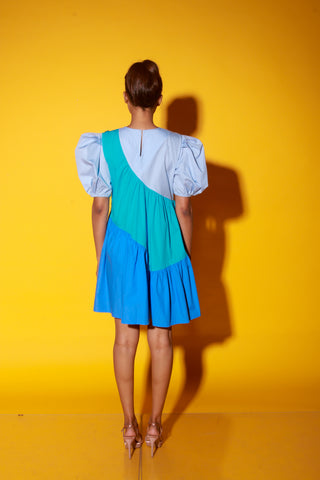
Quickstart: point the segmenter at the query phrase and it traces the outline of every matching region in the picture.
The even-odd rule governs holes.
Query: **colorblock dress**
[[[199,303],[191,261],[185,249],[181,232],[175,209],[174,195],[189,197],[200,193],[208,186],[206,165],[203,146],[200,140],[159,128],[140,130],[124,127],[102,133],[88,133],[81,135],[76,150],[76,160],[79,177],[87,193],[94,197],[112,197],[112,204],[98,269],[94,306],[95,312],[109,312],[125,324],[169,327],[175,324],[187,323],[200,315]]]

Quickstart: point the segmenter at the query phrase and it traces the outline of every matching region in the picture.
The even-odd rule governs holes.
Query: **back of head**
[[[138,106],[144,109],[156,106],[157,102],[161,95],[162,91],[162,81],[157,64],[150,60],[145,60],[141,62],[137,62],[132,65],[125,76],[125,89],[131,104],[135,106]]]

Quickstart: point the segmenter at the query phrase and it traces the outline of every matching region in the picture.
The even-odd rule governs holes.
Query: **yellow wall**
[[[182,110],[188,108],[188,96],[198,109],[198,123],[188,128],[205,143],[211,188],[194,202],[195,226],[193,258],[204,316],[188,327],[176,329],[176,358],[166,409],[195,411],[311,410],[319,408],[319,349],[320,333],[318,308],[319,250],[319,87],[320,1],[224,1],[208,0],[154,3],[145,1],[14,1],[2,6],[1,141],[1,327],[0,344],[1,380],[1,412],[121,412],[112,371],[113,322],[109,315],[92,313],[96,267],[90,220],[91,199],[85,193],[77,177],[73,150],[82,132],[110,130],[127,124],[129,117],[122,99],[123,75],[133,61],[151,58],[158,62],[164,82],[164,102],[156,116],[159,126],[176,125],[180,114],[174,100],[181,98]],[[136,389],[137,411],[148,411],[151,401],[144,382],[148,371],[148,355],[144,331],[137,357]]]

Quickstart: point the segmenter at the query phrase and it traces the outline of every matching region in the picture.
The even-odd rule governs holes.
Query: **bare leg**
[[[124,415],[124,425],[128,425],[133,423],[135,419],[134,406],[134,361],[140,333],[139,325],[135,326],[127,325],[121,323],[121,320],[116,318],[115,321],[115,339],[113,351],[114,367],[115,376],[119,393]],[[129,429],[128,434],[134,433],[134,429]]]
[[[151,353],[152,371],[152,411],[150,419],[150,423],[157,423],[161,424],[161,417],[167,393],[171,375],[173,359],[172,336],[171,328],[148,327],[148,341]],[[156,427],[150,427],[148,433],[153,434],[157,433]]]

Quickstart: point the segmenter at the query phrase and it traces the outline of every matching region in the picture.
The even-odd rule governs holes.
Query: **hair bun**
[[[125,76],[125,88],[130,101],[134,106],[138,106],[142,108],[149,108],[155,106],[162,92],[162,81],[157,64],[151,60],[147,59],[141,62],[137,62],[132,65]]]

